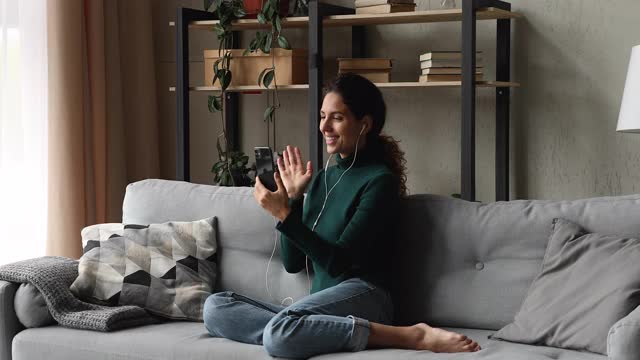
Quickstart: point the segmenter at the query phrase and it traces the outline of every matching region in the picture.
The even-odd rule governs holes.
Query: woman
[[[263,208],[279,220],[276,228],[280,231],[283,263],[288,272],[296,273],[307,268],[307,257],[313,265],[314,277],[310,295],[286,307],[261,302],[230,292],[214,294],[207,299],[204,311],[205,326],[211,335],[254,344],[263,344],[269,355],[290,358],[304,358],[325,353],[384,347],[429,350],[436,352],[467,352],[480,350],[479,345],[466,336],[420,324],[404,327],[391,326],[393,307],[388,289],[390,275],[388,252],[396,210],[400,197],[406,195],[406,179],[403,154],[393,138],[380,134],[385,122],[386,107],[379,89],[367,79],[354,74],[343,74],[327,87],[321,111],[320,130],[324,137],[329,155],[337,154],[337,165],[323,169],[312,179],[312,169],[310,161],[304,166],[299,149],[288,146],[278,161],[279,174],[274,174],[278,190],[272,193],[256,178],[255,198]],[[308,198],[303,202],[305,188]]]

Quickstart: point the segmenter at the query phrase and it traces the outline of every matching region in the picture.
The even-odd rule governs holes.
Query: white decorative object
[[[633,47],[629,64],[619,117],[617,127],[617,131],[626,132],[640,133],[640,45],[638,45]]]
[[[441,7],[444,9],[451,9],[456,8],[456,1],[454,0],[442,0],[441,3]]]

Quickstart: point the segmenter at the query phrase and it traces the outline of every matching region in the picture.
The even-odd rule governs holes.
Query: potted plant
[[[262,24],[270,24],[270,31],[257,31],[255,37],[250,43],[244,53],[255,52],[259,50],[267,54],[271,53],[272,57],[271,66],[263,69],[260,73],[257,80],[258,85],[268,90],[272,82],[274,95],[272,102],[267,104],[267,107],[264,112],[264,121],[273,121],[275,112],[281,105],[279,100],[277,86],[275,60],[275,53],[271,51],[272,47],[276,44],[281,48],[290,50],[291,48],[287,39],[282,33],[282,21],[287,17],[282,15],[280,11],[282,3],[288,4],[288,0],[263,0],[263,5],[257,16],[258,21]]]
[[[214,174],[214,181],[216,185],[225,186],[250,186],[253,179],[247,175],[252,167],[247,167],[249,157],[242,152],[229,150],[224,118],[224,100],[226,91],[231,82],[232,76],[230,65],[232,58],[231,52],[226,51],[232,44],[231,22],[246,15],[242,0],[204,0],[204,8],[208,11],[215,12],[219,20],[213,29],[217,36],[220,43],[219,52],[220,58],[213,63],[214,74],[212,84],[219,82],[221,89],[221,95],[208,95],[208,108],[211,113],[220,112],[223,130],[216,140],[216,144],[218,151],[218,161],[213,165],[211,170]]]
[[[218,142],[218,147],[219,161],[212,166],[211,171],[214,175],[214,183],[220,186],[253,186],[253,177],[249,177],[249,172],[254,171],[255,173],[255,165],[247,168],[249,157],[240,151],[223,151]]]
[[[243,0],[244,4],[244,9],[247,15],[246,18],[256,18],[258,13],[259,13],[264,5],[264,0]],[[281,2],[279,6],[279,10],[280,14],[285,15],[289,12],[289,2],[290,1],[286,0]],[[297,2],[302,0],[296,0]]]
[[[224,124],[224,111],[223,107],[225,92],[232,80],[232,73],[229,67],[233,56],[228,50],[232,44],[231,22],[245,16],[256,7],[258,1],[262,4],[256,16],[260,24],[271,24],[270,31],[258,31],[243,54],[259,51],[272,55],[271,66],[263,69],[258,76],[258,84],[268,90],[273,82],[274,95],[264,112],[264,121],[273,121],[275,112],[280,106],[277,88],[275,60],[275,53],[271,51],[273,45],[289,50],[291,49],[288,41],[281,32],[283,19],[285,19],[289,6],[289,0],[216,0],[204,0],[205,10],[215,12],[220,22],[213,28],[220,42],[218,59],[213,63],[213,76],[212,85],[218,82],[221,88],[221,92],[219,96],[212,95],[208,97],[208,106],[210,113],[222,112],[223,133],[218,136],[217,144],[219,159],[213,166],[211,170],[214,174],[214,181],[220,185],[240,186],[244,184],[253,182],[247,175],[253,169],[247,167],[249,157],[240,152],[229,151]],[[295,0],[295,11],[306,11],[308,0]],[[220,144],[222,138],[224,146]]]

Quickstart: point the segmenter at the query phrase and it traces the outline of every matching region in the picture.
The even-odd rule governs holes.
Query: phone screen
[[[255,147],[256,166],[257,174],[263,184],[271,191],[277,191],[277,186],[274,179],[274,164],[272,150],[268,147]]]

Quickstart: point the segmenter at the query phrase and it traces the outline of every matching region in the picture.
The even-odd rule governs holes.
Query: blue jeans
[[[203,315],[205,326],[211,336],[222,337],[245,343],[263,345],[271,356],[291,358],[305,358],[320,354],[344,351],[360,351],[366,348],[369,334],[369,321],[385,324],[392,324],[393,307],[389,293],[385,290],[358,278],[353,278],[344,281],[337,285],[312,294],[286,307],[262,302],[231,292],[221,292],[209,296],[205,303]]]

